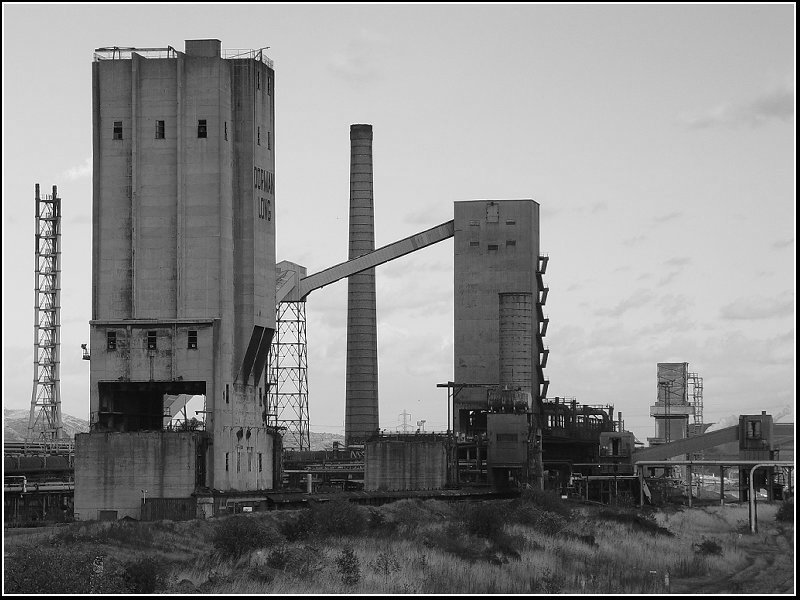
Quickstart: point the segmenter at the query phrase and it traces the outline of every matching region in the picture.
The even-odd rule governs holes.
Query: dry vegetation
[[[758,543],[758,537],[747,534],[747,507],[711,507],[648,513],[569,503],[550,495],[535,493],[516,500],[450,504],[435,500],[406,500],[371,508],[340,502],[323,503],[304,510],[237,515],[204,521],[174,522],[74,523],[28,535],[5,536],[4,592],[73,593],[138,592],[255,594],[382,593],[519,593],[673,593],[682,581],[725,581],[727,575],[746,568],[750,563],[744,544]],[[779,505],[758,507],[761,525],[793,535],[793,523],[775,520]]]

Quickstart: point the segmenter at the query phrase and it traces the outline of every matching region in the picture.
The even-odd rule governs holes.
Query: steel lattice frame
[[[61,412],[59,359],[60,343],[60,253],[61,219],[60,200],[54,185],[52,195],[40,196],[39,184],[36,184],[36,241],[34,341],[34,374],[28,433],[29,441],[61,439],[63,435]]]
[[[270,383],[268,412],[274,426],[285,427],[283,446],[288,449],[310,450],[307,371],[306,322],[305,301],[279,303],[276,310],[276,330],[270,349],[269,379]]]

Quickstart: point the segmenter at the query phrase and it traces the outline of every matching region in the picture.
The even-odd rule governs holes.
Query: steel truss
[[[64,437],[61,414],[59,353],[60,349],[60,254],[61,220],[60,199],[57,195],[57,187],[53,186],[53,195],[40,196],[39,184],[35,184],[36,204],[36,240],[34,342],[34,374],[28,433],[28,441],[56,440]]]
[[[276,311],[276,329],[270,349],[269,372],[270,390],[268,396],[268,413],[271,420],[271,425],[285,429],[283,447],[289,449],[310,450],[310,441],[307,372],[306,317],[305,301],[279,302]]]

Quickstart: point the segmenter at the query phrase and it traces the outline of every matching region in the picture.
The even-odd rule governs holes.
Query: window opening
[[[491,251],[497,251],[498,249],[498,245],[496,244],[489,244],[488,246],[488,250]]]
[[[107,331],[107,350],[116,350],[117,344],[116,335],[116,331]]]
[[[197,349],[198,345],[197,340],[197,330],[188,330],[188,349]]]
[[[157,331],[148,331],[147,338],[147,346],[148,350],[157,350]]]
[[[207,138],[207,120],[198,120],[198,127],[197,138]]]
[[[165,139],[165,120],[156,120],[155,139]]]
[[[113,126],[113,140],[123,140],[122,121],[114,121]]]

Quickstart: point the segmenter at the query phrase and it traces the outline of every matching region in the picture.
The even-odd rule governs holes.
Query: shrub
[[[507,511],[505,505],[498,503],[485,503],[481,502],[473,505],[467,505],[461,513],[460,518],[464,525],[467,532],[471,534],[481,536],[491,540],[495,535],[502,530],[507,518]]]
[[[558,493],[551,491],[546,491],[535,489],[524,489],[518,502],[523,503],[533,504],[548,512],[557,514],[566,518],[571,518],[573,511],[570,505],[562,499]]]
[[[359,561],[352,547],[345,546],[336,560],[337,567],[337,571],[340,575],[343,583],[347,586],[352,586],[358,583],[361,577]]]
[[[794,522],[794,505],[793,498],[788,498],[782,502],[776,514],[776,521],[783,522]]]
[[[212,543],[224,556],[236,559],[248,552],[264,547],[270,546],[282,541],[282,536],[275,529],[255,518],[242,515],[237,515],[225,519],[216,524]]]
[[[279,523],[278,527],[282,535],[290,542],[302,540],[308,538],[313,532],[313,517],[311,509],[304,509],[295,514],[287,514]]]
[[[368,529],[369,512],[364,507],[341,500],[335,500],[312,505],[310,515],[312,522],[311,528],[313,532],[322,535],[361,535]]]
[[[720,544],[713,540],[709,540],[704,538],[702,542],[693,544],[694,552],[700,555],[722,555],[723,550]]]
[[[622,511],[615,511],[608,509],[603,509],[598,514],[600,518],[630,524],[634,529],[656,535],[663,535],[669,537],[674,537],[673,533],[667,529],[658,525],[652,517],[643,516],[639,514]]]
[[[164,563],[148,556],[127,564],[123,575],[128,591],[135,593],[151,594],[164,588],[165,578],[167,574],[167,570]]]
[[[43,547],[20,546],[13,555],[6,558],[3,565],[5,593],[48,594],[124,593],[128,590],[123,575],[123,570],[112,560],[103,557],[101,552],[94,548],[66,553],[59,549]]]
[[[385,583],[388,579],[389,575],[400,570],[400,565],[393,553],[389,552],[380,552],[374,561],[370,561],[369,565],[375,573],[383,576]]]
[[[271,550],[266,560],[266,566],[271,569],[284,572],[294,576],[305,578],[320,570],[323,566],[322,562],[323,558],[322,552],[317,547],[308,545],[301,547],[283,544]]]

